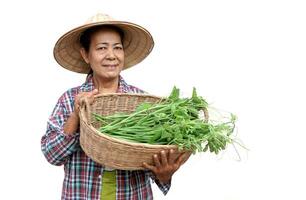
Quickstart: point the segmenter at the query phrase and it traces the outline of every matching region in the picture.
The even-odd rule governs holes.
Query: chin
[[[103,79],[110,80],[118,78],[119,74],[120,76],[120,71],[100,71],[95,74],[99,75],[97,76]]]
[[[120,73],[113,73],[111,74],[109,73],[105,74],[104,73],[103,77],[109,80],[115,79],[118,78],[119,74]]]

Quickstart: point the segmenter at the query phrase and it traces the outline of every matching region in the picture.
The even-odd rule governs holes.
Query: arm
[[[67,112],[65,108],[61,99],[60,99],[48,121],[46,134],[42,137],[41,142],[41,148],[44,155],[49,162],[54,165],[61,165],[65,163],[69,156],[79,149],[79,135],[75,129],[74,133],[70,132],[70,134],[65,133],[64,129],[64,125],[66,121],[71,121],[74,116]]]
[[[166,195],[170,189],[171,185],[171,180],[167,183],[160,182],[156,177],[156,176],[152,171],[148,171],[148,173],[154,184],[155,182],[156,184],[161,191],[162,191],[164,195]]]
[[[52,114],[49,119],[46,133],[41,140],[41,145],[42,151],[48,161],[52,164],[56,165],[60,165],[64,164],[69,157],[75,152],[80,149],[79,140],[79,117],[78,115],[80,102],[82,98],[87,97],[89,98],[90,103],[92,103],[95,95],[99,92],[95,89],[90,92],[81,92],[77,94],[75,92],[69,91],[62,96],[58,102]]]

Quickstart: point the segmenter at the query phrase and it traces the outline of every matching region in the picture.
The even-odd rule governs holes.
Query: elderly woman
[[[98,14],[90,19],[85,25],[76,28],[63,35],[58,41],[55,46],[54,51],[55,58],[62,67],[75,72],[88,74],[85,83],[77,87],[67,90],[59,99],[48,121],[46,134],[41,138],[41,145],[42,151],[46,158],[51,164],[58,165],[64,165],[65,174],[62,193],[62,199],[87,199],[153,199],[150,181],[151,177],[165,195],[169,190],[172,176],[182,163],[184,154],[176,160],[173,159],[173,149],[168,152],[163,151],[159,154],[153,156],[154,166],[144,163],[144,167],[149,170],[142,170],[130,171],[111,169],[100,165],[88,157],[80,147],[79,140],[79,115],[78,117],[80,99],[86,96],[93,101],[94,95],[101,93],[144,93],[141,89],[127,84],[120,75],[121,71],[134,65],[140,62],[149,54],[153,47],[153,40],[149,32],[138,25],[126,22],[112,20],[108,15]]]

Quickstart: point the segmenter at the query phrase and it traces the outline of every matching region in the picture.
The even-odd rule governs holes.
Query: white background
[[[84,81],[86,75],[80,75],[61,68],[53,59],[53,47],[57,39],[68,30],[82,24],[86,19],[99,11],[106,13],[119,20],[131,21],[147,28],[153,35],[155,42],[153,52],[140,64],[122,73],[127,81],[153,94],[163,96],[168,94],[174,85],[182,89],[185,95],[190,95],[193,86],[215,107],[235,113],[238,117],[238,136],[251,151],[239,150],[242,160],[237,162],[237,156],[231,146],[221,155],[201,154],[193,156],[174,176],[172,187],[166,197],[153,185],[155,198],[173,200],[180,199],[239,200],[275,199],[290,199],[299,200],[306,199],[306,194],[302,190],[306,185],[305,142],[305,89],[306,81],[304,69],[306,62],[306,7],[303,1],[290,0],[263,0],[249,1],[245,0],[183,1],[103,1],[65,1],[61,0],[43,1],[1,1],[0,10],[1,33],[0,37],[1,65],[1,93],[0,104],[1,130],[0,149],[1,155],[0,176],[1,186],[0,199],[60,199],[63,176],[63,168],[50,165],[43,156],[40,149],[40,140],[46,129],[46,122],[59,96],[69,88],[79,85]]]

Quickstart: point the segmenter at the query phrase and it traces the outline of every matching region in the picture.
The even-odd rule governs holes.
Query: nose
[[[110,60],[114,60],[115,59],[115,55],[113,49],[111,48],[109,48],[107,52],[106,58]]]

